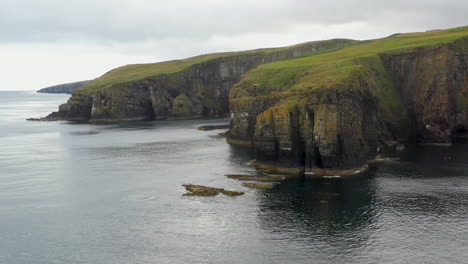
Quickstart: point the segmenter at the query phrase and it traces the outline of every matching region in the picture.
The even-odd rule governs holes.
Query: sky
[[[285,46],[310,41],[336,38],[369,39],[384,37],[396,33],[412,32],[455,27],[468,25],[468,0],[384,0],[225,0],[30,0],[0,0],[0,64],[1,80],[0,90],[34,90],[53,85],[96,78],[112,69],[126,64],[145,63],[184,58],[207,53]]]

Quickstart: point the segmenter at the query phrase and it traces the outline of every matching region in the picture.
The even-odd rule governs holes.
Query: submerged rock
[[[226,190],[222,188],[217,188],[199,185],[185,184],[186,185],[182,185],[186,188],[186,190],[190,192],[184,194],[184,196],[215,196],[219,194],[220,193],[222,193],[229,196],[237,196],[242,195],[245,193],[238,191]]]
[[[50,121],[48,119],[42,118],[28,118],[25,120],[30,121]]]
[[[303,174],[307,177],[315,177],[334,178],[338,178],[344,176],[349,176],[361,174],[365,172],[370,168],[367,164],[359,168],[343,169],[318,169],[320,168],[306,170]]]
[[[242,185],[246,187],[260,189],[271,189],[275,187],[276,185],[276,183],[260,183],[244,182]]]
[[[401,159],[398,157],[389,157],[382,155],[377,155],[375,159],[369,162],[385,162],[394,161],[398,161]]]
[[[272,176],[274,175],[268,176],[266,175],[264,176],[243,175],[240,175],[226,174],[225,176],[229,178],[244,181],[251,181],[270,182],[274,182],[281,181],[286,179],[286,177],[281,175],[277,176]]]
[[[300,167],[296,166],[283,166],[280,164],[272,162],[265,162],[253,161],[248,164],[256,168],[257,171],[261,172],[266,175],[272,174],[275,175],[285,175],[289,177],[296,177],[302,175],[304,169]]]
[[[225,129],[229,129],[229,125],[207,125],[205,126],[201,126],[196,129],[206,131],[212,130]]]

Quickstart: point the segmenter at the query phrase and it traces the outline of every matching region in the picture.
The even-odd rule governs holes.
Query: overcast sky
[[[199,0],[0,0],[0,64],[1,80],[0,90],[34,90],[51,85],[96,78],[113,68],[126,64],[154,62],[216,52],[282,46],[308,41],[335,38],[369,39],[382,37],[399,32],[411,32],[468,25],[468,0],[394,0],[390,1],[364,0]]]

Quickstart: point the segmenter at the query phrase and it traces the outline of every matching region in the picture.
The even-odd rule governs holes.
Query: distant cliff
[[[85,80],[87,81],[84,81],[69,83],[64,84],[56,85],[49,87],[43,88],[37,91],[39,93],[64,93],[71,94],[74,90],[79,88],[91,82],[90,80]]]
[[[75,91],[69,101],[60,107],[58,112],[53,113],[46,118],[50,120],[86,120],[93,121],[146,120],[172,118],[183,118],[224,116],[229,113],[229,89],[238,82],[245,73],[261,64],[268,63],[284,59],[308,55],[328,50],[336,50],[353,41],[342,39],[335,40],[310,42],[289,47],[204,55],[187,59],[151,64],[143,64],[129,65],[115,69]]]
[[[257,161],[283,167],[290,167],[308,171],[319,169],[350,169],[360,167],[378,154],[394,151],[407,142],[451,144],[454,133],[468,130],[468,27],[451,29],[405,34],[396,34],[386,38],[364,41],[356,41],[341,39],[312,42],[281,48],[204,55],[187,59],[152,64],[130,65],[115,69],[75,91],[69,101],[43,120],[82,120],[94,122],[106,121],[204,117],[231,115],[231,123],[227,138],[228,143],[254,146]]]

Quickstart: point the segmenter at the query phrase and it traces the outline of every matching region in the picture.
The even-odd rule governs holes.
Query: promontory
[[[380,39],[361,41],[342,39],[309,42],[288,47],[203,55],[186,59],[150,64],[127,65],[113,70],[74,91],[69,101],[44,120],[81,120],[93,122],[131,120],[147,120],[225,116],[230,115],[231,122],[226,141],[232,144],[240,144],[254,147],[257,161],[309,171],[316,169],[348,169],[360,167],[378,154],[396,150],[402,144],[413,142],[428,144],[451,144],[454,134],[467,131],[468,125],[468,26],[457,28],[416,33],[396,34]]]

